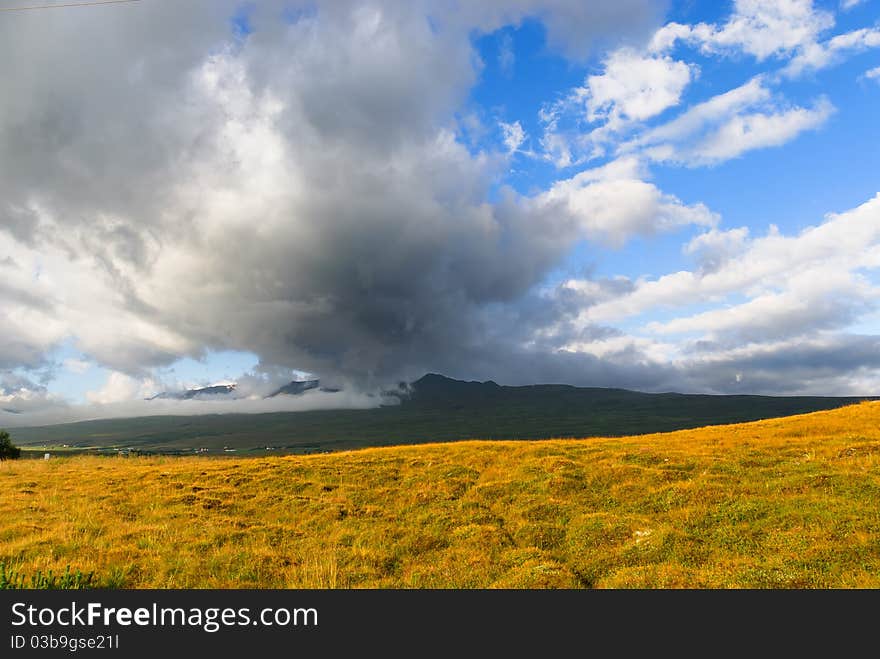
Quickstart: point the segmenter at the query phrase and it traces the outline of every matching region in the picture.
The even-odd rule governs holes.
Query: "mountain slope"
[[[667,393],[649,394],[618,389],[582,388],[564,385],[499,386],[493,382],[463,382],[430,373],[399,392],[400,404],[364,410],[329,410],[283,413],[145,417],[101,420],[13,430],[14,441],[23,446],[68,445],[72,447],[132,448],[144,451],[176,452],[207,448],[208,452],[239,451],[265,451],[267,447],[288,452],[310,452],[396,444],[478,439],[539,439],[553,437],[613,436],[677,430],[714,424],[742,422],[834,408],[858,402],[861,398],[741,396],[717,396]]]
[[[307,380],[305,381],[292,381],[276,390],[265,397],[268,398],[272,398],[281,395],[299,395],[313,389],[319,388],[320,384],[320,380]]]
[[[236,384],[223,384],[221,385],[214,385],[180,391],[161,392],[150,397],[146,400],[162,399],[185,400],[190,400],[205,397],[212,397],[228,395],[235,392]]]

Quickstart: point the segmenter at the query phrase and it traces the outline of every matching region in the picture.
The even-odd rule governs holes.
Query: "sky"
[[[0,323],[0,427],[112,416],[376,405],[381,391],[429,372],[506,384],[551,383],[701,393],[876,395],[880,392],[880,4],[875,0],[652,0],[322,1],[142,0],[132,3],[0,12]],[[236,382],[236,394],[221,401],[146,401],[157,392]],[[290,380],[308,377],[344,391],[265,400],[265,394]],[[0,10],[32,4],[1,0]]]

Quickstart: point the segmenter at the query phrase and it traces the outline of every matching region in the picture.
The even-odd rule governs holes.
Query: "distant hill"
[[[207,396],[227,395],[235,392],[236,384],[229,384],[227,385],[216,385],[173,392],[161,392],[145,400],[166,399],[189,400]]]
[[[207,448],[207,452],[275,450],[296,453],[335,450],[361,447],[477,439],[535,439],[598,436],[619,436],[668,431],[729,423],[736,423],[831,409],[858,402],[867,397],[785,397],[742,395],[707,395],[668,393],[643,393],[620,389],[578,387],[563,385],[502,386],[492,382],[465,382],[430,373],[395,393],[401,403],[363,410],[326,410],[256,414],[220,414],[197,416],[164,416],[100,420],[40,427],[14,429],[15,442],[21,446],[60,445],[83,448],[125,448],[159,452],[184,452]]]
[[[320,384],[320,380],[307,380],[303,381],[292,381],[265,397],[270,398],[285,394],[290,395],[298,395],[310,390],[319,388]]]
[[[194,388],[178,391],[161,392],[145,399],[147,400],[165,399],[182,400],[188,400],[208,397],[229,396],[236,393],[236,383]],[[281,395],[299,395],[309,390],[316,389],[327,392],[335,392],[339,389],[321,388],[319,380],[297,381],[293,380],[264,397],[271,398]]]

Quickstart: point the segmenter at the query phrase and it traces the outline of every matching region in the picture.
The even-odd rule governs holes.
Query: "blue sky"
[[[880,159],[880,148],[865,148],[866,144],[880,144],[880,123],[876,119],[880,101],[880,86],[862,78],[865,71],[880,65],[880,48],[859,53],[833,66],[784,83],[778,87],[792,103],[807,103],[818,95],[829,95],[837,111],[819,130],[807,132],[777,148],[761,149],[710,167],[653,166],[651,180],[688,203],[701,201],[721,215],[724,226],[765,228],[772,223],[785,231],[796,231],[808,224],[820,222],[826,211],[854,207],[876,193]],[[538,113],[544,104],[583,82],[585,76],[603,71],[601,61],[573,62],[547,49],[544,27],[538,20],[528,20],[518,27],[508,27],[475,39],[484,67],[469,99],[475,110],[508,122],[519,121],[533,144],[542,131]],[[700,74],[682,96],[682,103],[652,118],[652,123],[661,123],[675,116],[683,106],[704,100],[747,82],[755,75],[775,72],[781,67],[778,57],[760,61],[738,54],[725,57],[707,56],[688,46],[676,48],[675,55],[699,66]],[[681,233],[644,241],[637,239],[623,250],[602,253],[596,265],[602,274],[657,275],[687,264],[680,251]],[[558,168],[551,163],[523,155],[517,155],[504,182],[526,195],[542,190],[561,177],[584,167]],[[837,2],[823,2],[814,6],[835,13],[837,31],[844,32],[878,24],[880,17],[876,4],[866,2],[842,13]],[[672,3],[668,19],[695,23],[721,21],[728,14],[730,3]],[[590,258],[589,245],[573,253],[568,268],[576,269]],[[500,55],[504,49],[513,54],[503,68]]]
[[[238,381],[243,399],[290,379],[316,376],[362,393],[430,371],[517,384],[537,381],[715,393],[875,393],[880,381],[877,268],[880,264],[880,4],[875,0],[733,0],[729,2],[542,2],[500,3],[284,2],[239,3],[195,1],[179,14],[149,0],[133,6],[4,17],[0,30],[9,94],[0,108],[4,202],[0,214],[0,298],[11,328],[0,354],[0,398],[14,422],[114,414],[158,391]],[[37,66],[24,77],[9,63],[30,53]]]

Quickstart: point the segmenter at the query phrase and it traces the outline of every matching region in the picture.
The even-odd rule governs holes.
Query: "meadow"
[[[19,575],[75,570],[90,575],[89,586],[122,588],[880,588],[880,402],[867,402],[834,410],[747,423],[629,437],[528,441],[472,441],[373,448],[327,454],[260,457],[110,457],[80,456],[4,462],[0,467],[3,513],[0,523],[0,562]]]

